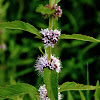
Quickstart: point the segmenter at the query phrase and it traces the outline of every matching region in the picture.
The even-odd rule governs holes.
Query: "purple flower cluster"
[[[40,33],[42,33],[42,37],[41,37],[45,47],[49,47],[50,47],[50,48],[48,48],[48,53],[46,49],[45,55],[38,57],[37,62],[36,60],[35,66],[36,70],[40,72],[40,74],[44,75],[43,74],[44,67],[45,68],[47,68],[51,70],[55,70],[58,74],[61,70],[61,61],[59,59],[52,55],[50,50],[51,48],[52,47],[53,48],[55,44],[56,44],[58,40],[60,35],[61,35],[61,31],[57,30],[58,29],[53,30],[49,30],[48,28],[44,29],[41,29]],[[48,17],[53,18],[55,18],[57,21],[59,16],[60,18],[62,14],[62,10],[59,5],[58,7],[57,4],[53,4],[51,8],[48,3],[45,7],[46,7],[52,11],[54,11],[53,13],[49,14],[43,14],[44,16],[44,18],[50,18]],[[39,91],[38,89],[40,96],[40,100],[50,100],[50,99],[47,94],[47,90],[45,84],[42,86],[40,86]],[[58,100],[61,100],[62,98],[62,94],[61,96],[60,92],[58,92]],[[59,88],[58,89],[59,91]]]
[[[59,5],[58,7],[57,4],[53,4],[52,8],[51,6],[50,8],[49,4],[47,4],[46,7],[52,10],[56,10],[55,11],[52,15],[52,17],[55,17],[53,18],[58,19],[59,16],[60,18],[62,14],[62,10]],[[46,16],[47,16],[47,15],[46,14]]]
[[[42,33],[42,40],[44,44],[44,46],[48,47],[49,46],[55,47],[54,46],[54,44],[57,43],[58,40],[61,33],[61,31],[56,30],[58,29],[52,30],[49,31],[48,28],[46,29],[41,29],[40,33]]]
[[[50,98],[48,98],[47,94],[47,90],[45,86],[45,84],[42,86],[40,86],[39,90],[38,90],[40,94],[40,100],[50,100]],[[61,96],[60,92],[58,92],[58,100],[61,100],[62,98],[62,94]]]
[[[59,17],[61,17],[62,13],[62,10],[59,5],[58,7],[57,4],[53,4],[52,9],[55,9],[55,13],[53,14],[54,16],[54,18]]]
[[[6,50],[6,45],[5,44],[1,44],[0,47],[1,50]]]
[[[38,90],[40,94],[40,100],[50,100],[50,98],[48,98],[47,94],[47,90],[45,86],[45,85],[41,86],[40,86],[39,90]]]
[[[37,70],[41,73],[43,73],[43,69],[46,68],[48,68],[52,70],[57,70],[55,71],[59,73],[61,69],[61,64],[59,63],[61,63],[59,59],[58,59],[52,55],[51,56],[51,61],[48,61],[48,55],[43,55],[45,56],[42,56],[38,58],[35,66],[36,70]]]

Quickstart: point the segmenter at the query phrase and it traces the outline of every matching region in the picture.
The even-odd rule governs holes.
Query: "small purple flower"
[[[40,86],[39,91],[38,89],[40,96],[40,100],[50,100],[50,98],[48,98],[47,94],[47,90],[45,86],[45,84],[42,86]]]
[[[58,19],[59,16],[60,18],[62,14],[62,10],[59,5],[58,7],[57,4],[53,4],[52,8],[51,6],[50,8],[49,4],[46,4],[46,6],[44,6],[52,10],[56,10],[55,11],[51,16],[55,18],[56,19]],[[45,15],[45,19],[47,17],[49,17],[49,15]]]
[[[0,47],[1,50],[6,50],[6,45],[5,44],[1,44]]]
[[[48,98],[47,94],[47,90],[45,86],[45,84],[42,86],[40,86],[39,91],[38,89],[40,96],[40,100],[50,100],[50,98]],[[62,94],[61,96],[60,92],[58,92],[58,100],[61,100],[62,98]]]
[[[61,17],[62,13],[62,10],[59,5],[58,7],[57,4],[53,4],[52,10],[53,9],[55,9],[55,13],[53,14],[55,18],[57,17]]]
[[[48,55],[43,55],[45,56],[38,57],[35,67],[36,69],[37,70],[41,73],[43,73],[43,69],[46,68],[48,68],[52,70],[57,70],[55,71],[59,73],[61,69],[61,61],[52,55],[51,56],[51,61],[48,61]]]
[[[54,44],[57,43],[58,40],[61,33],[61,31],[56,30],[58,29],[52,30],[49,31],[48,28],[46,29],[41,29],[40,33],[42,33],[42,40],[44,44],[44,46],[48,47],[49,46],[55,47],[54,46]]]

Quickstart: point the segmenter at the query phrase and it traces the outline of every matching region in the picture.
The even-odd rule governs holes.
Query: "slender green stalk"
[[[49,4],[51,8],[54,2],[54,0],[49,0]]]
[[[51,56],[51,47],[48,47],[48,59],[50,62]]]
[[[53,18],[51,16],[49,19],[49,31],[52,30],[53,24]],[[51,47],[48,47],[48,59],[50,62],[51,56]]]
[[[89,73],[88,66],[88,62],[87,64],[87,85],[89,85]],[[90,100],[90,96],[88,95],[90,95],[90,91],[88,89],[87,91],[87,100]]]
[[[45,47],[45,55],[48,54],[48,49],[49,48]]]
[[[53,18],[51,16],[49,19],[49,31],[52,30],[53,24]]]
[[[49,31],[52,30],[53,24],[53,19],[50,15],[49,20]],[[49,46],[48,49],[48,59],[50,62],[51,56],[51,46]],[[49,0],[49,4],[51,8],[54,2],[53,1],[55,0]]]

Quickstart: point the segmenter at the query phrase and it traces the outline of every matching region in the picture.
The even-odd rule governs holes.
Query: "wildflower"
[[[55,47],[54,46],[54,44],[57,43],[58,40],[61,33],[61,31],[56,30],[58,29],[52,30],[49,31],[48,28],[46,29],[41,29],[40,33],[42,33],[42,40],[44,44],[44,46],[48,47],[49,46]]]
[[[62,13],[62,10],[59,5],[58,7],[57,4],[53,4],[52,9],[55,9],[55,13],[53,14],[54,16],[54,18],[59,17],[61,17]]]
[[[5,44],[1,44],[0,47],[1,50],[6,50],[6,45]]]
[[[43,69],[46,68],[48,68],[52,70],[57,70],[55,71],[59,73],[61,68],[61,64],[59,63],[61,63],[59,59],[58,59],[52,55],[51,56],[51,61],[48,61],[48,55],[43,55],[45,56],[42,56],[38,58],[35,66],[36,70],[37,70],[41,73],[43,73]]]
[[[47,90],[45,86],[45,84],[42,86],[40,86],[39,90],[38,90],[40,94],[40,100],[50,100],[50,98],[48,98],[47,94]],[[60,92],[58,92],[58,100],[61,100],[62,98],[62,94],[61,96]]]
[[[50,98],[48,98],[47,93],[47,91],[45,85],[41,86],[40,86],[39,90],[38,90],[40,94],[40,100],[50,100]]]
[[[62,10],[59,5],[58,7],[57,4],[53,4],[53,6],[51,8],[48,3],[45,7],[46,7],[52,10],[56,10],[55,11],[51,16],[57,20],[59,16],[60,18],[62,14]],[[45,15],[44,17],[46,18],[50,16],[51,15]]]

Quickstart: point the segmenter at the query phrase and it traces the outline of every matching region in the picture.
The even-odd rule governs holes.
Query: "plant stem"
[[[89,73],[88,66],[88,62],[87,64],[87,85],[89,85]],[[90,100],[90,92],[91,91],[87,90],[87,100]]]
[[[49,31],[52,30],[53,24],[53,18],[51,16],[49,19]],[[50,62],[51,56],[51,46],[49,46],[48,49],[48,59]]]
[[[49,31],[52,30],[53,24],[53,18],[51,16],[49,19]],[[49,46],[48,49],[48,59],[50,62],[51,56],[51,46]]]
[[[53,19],[50,15],[49,20],[49,31],[52,30],[53,24]],[[49,46],[48,49],[48,59],[50,62],[51,58],[51,46]],[[54,2],[53,1],[55,0],[49,0],[49,6],[52,7]]]
[[[49,45],[48,50],[48,60],[51,61],[50,58],[51,60],[51,47]]]
[[[53,24],[53,18],[51,16],[49,19],[49,31],[52,30]]]
[[[51,8],[54,2],[54,0],[49,0],[49,5]]]

